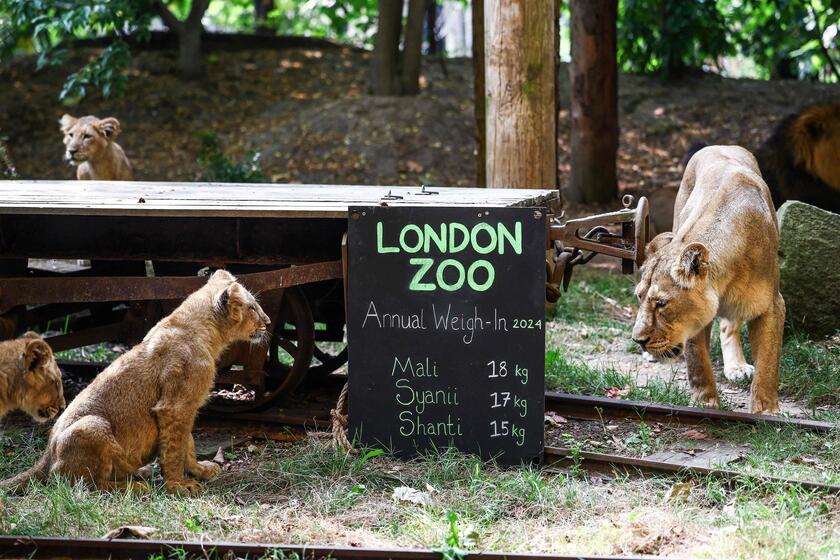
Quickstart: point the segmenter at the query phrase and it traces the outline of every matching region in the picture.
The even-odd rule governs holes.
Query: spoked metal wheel
[[[284,291],[279,304],[273,304],[275,312],[271,313],[273,331],[268,347],[241,347],[232,351],[233,357],[225,361],[235,364],[220,370],[212,401],[208,406],[210,410],[224,412],[238,412],[255,410],[288,397],[300,385],[308,370],[312,359],[314,347],[314,323],[310,307],[306,299],[297,288],[289,288]],[[264,308],[268,308],[270,296],[266,294]]]

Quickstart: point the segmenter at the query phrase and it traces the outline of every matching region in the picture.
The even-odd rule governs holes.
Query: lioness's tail
[[[29,469],[9,479],[0,482],[0,489],[4,490],[11,493],[18,493],[24,491],[31,480],[40,481],[46,480],[49,472],[49,453],[44,453],[38,463]]]

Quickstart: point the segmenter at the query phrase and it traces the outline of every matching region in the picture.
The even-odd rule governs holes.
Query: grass
[[[410,461],[400,461],[377,451],[344,456],[321,439],[311,438],[298,444],[261,444],[255,453],[237,450],[238,463],[207,486],[199,498],[172,498],[156,485],[148,495],[90,491],[57,479],[32,486],[25,496],[3,496],[0,530],[9,534],[100,536],[119,525],[134,524],[158,527],[157,538],[306,543],[332,543],[357,546],[417,546],[434,548],[454,559],[463,550],[500,550],[611,555],[628,554],[660,554],[687,557],[726,558],[816,558],[840,554],[837,501],[793,487],[759,488],[747,479],[737,487],[723,486],[716,480],[690,480],[691,491],[683,501],[665,501],[665,495],[678,478],[620,479],[593,485],[588,478],[546,473],[531,467],[503,469],[468,455],[446,450]],[[39,436],[24,457],[19,450],[28,436],[21,430],[3,443],[0,466],[4,475],[28,465],[44,441]],[[404,485],[429,494],[427,506],[393,500],[393,490]],[[651,437],[640,427],[639,446]]]
[[[664,381],[656,378],[648,379],[644,386],[639,386],[634,376],[617,371],[613,368],[595,369],[582,362],[571,360],[558,351],[549,351],[546,355],[546,389],[562,391],[577,394],[585,394],[602,396],[606,395],[608,390],[621,390],[624,397],[631,400],[667,403],[686,406],[691,404],[692,399],[689,392],[674,381]]]

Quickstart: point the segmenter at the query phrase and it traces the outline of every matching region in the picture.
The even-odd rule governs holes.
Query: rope
[[[339,396],[336,407],[330,411],[333,442],[337,449],[344,451],[346,453],[350,453],[354,450],[348,436],[348,424],[347,405],[348,383],[345,383]]]

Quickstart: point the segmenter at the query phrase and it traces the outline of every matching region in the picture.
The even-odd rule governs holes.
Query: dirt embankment
[[[366,92],[370,54],[344,48],[294,48],[280,50],[217,51],[208,57],[209,76],[201,82],[180,82],[174,75],[174,54],[155,50],[135,54],[127,94],[124,98],[104,99],[95,94],[73,107],[62,106],[57,99],[66,71],[77,67],[92,51],[74,52],[65,66],[36,72],[32,58],[18,58],[0,67],[0,137],[5,137],[21,178],[73,178],[74,172],[61,161],[63,148],[57,122],[62,113],[117,116],[124,126],[119,141],[133,163],[137,180],[194,180],[199,169],[195,161],[199,142],[193,133],[202,129],[216,132],[232,155],[241,156],[251,151],[260,152],[264,170],[273,181],[317,183],[473,185],[475,172],[471,60],[447,59],[445,74],[439,61],[425,60],[422,94],[415,97],[371,97]],[[808,103],[840,98],[840,86],[799,82],[765,82],[704,77],[667,85],[654,77],[623,75],[620,79],[620,121],[619,180],[622,188],[634,191],[679,184],[681,158],[690,142],[735,143],[753,149],[761,142],[778,119]],[[561,175],[569,175],[569,113],[563,109],[559,137]],[[562,107],[568,108],[568,75],[562,68]]]

